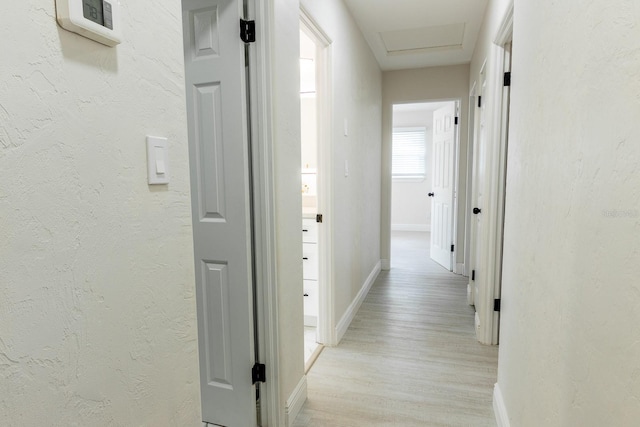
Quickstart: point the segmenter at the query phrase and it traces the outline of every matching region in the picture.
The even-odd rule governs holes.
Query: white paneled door
[[[252,382],[252,370],[255,360],[251,225],[249,166],[244,44],[239,37],[239,22],[242,15],[242,0],[182,0],[183,17],[190,169],[196,281],[196,290],[201,392],[203,420],[212,424],[231,427],[257,426],[256,389]]]
[[[455,103],[451,102],[446,106],[434,111],[433,120],[432,191],[429,195],[432,199],[431,232],[431,258],[442,266],[451,271],[453,270],[453,240],[454,196],[455,185],[454,177],[455,165],[456,131],[455,126],[456,108]]]

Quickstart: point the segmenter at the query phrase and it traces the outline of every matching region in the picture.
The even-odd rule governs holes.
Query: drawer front
[[[318,285],[317,281],[303,280],[304,296],[304,313],[305,317],[308,316],[318,316]]]
[[[318,280],[318,257],[317,244],[313,243],[303,243],[303,279],[308,280]]]
[[[318,239],[318,225],[314,219],[303,219],[302,224],[302,238],[303,242],[308,243],[317,243]]]

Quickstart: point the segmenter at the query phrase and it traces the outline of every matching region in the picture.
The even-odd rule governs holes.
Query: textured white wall
[[[382,176],[381,248],[381,256],[383,260],[390,260],[391,191],[391,161],[392,104],[399,103],[418,102],[457,99],[461,99],[460,118],[460,154],[459,161],[461,165],[466,165],[467,143],[468,139],[467,124],[467,118],[469,95],[469,64],[452,66],[426,68],[383,72],[383,110],[382,133],[383,137],[382,156],[383,171]],[[458,237],[457,242],[458,248],[464,248],[465,210],[466,190],[466,168],[460,168],[458,177],[459,181],[459,189],[458,196],[460,201],[458,219]],[[456,263],[464,263],[464,251],[460,249],[457,253]]]
[[[124,43],[112,49],[58,28],[53,1],[28,0],[5,3],[0,19],[0,183],[0,417],[3,425],[29,426],[116,425],[196,425],[200,419],[193,266],[184,89],[181,15],[179,2],[168,2],[160,8],[153,0],[123,2]],[[151,188],[146,183],[146,134],[169,137],[171,184]]]
[[[392,226],[411,226],[430,227],[431,215],[431,201],[427,194],[431,191],[432,173],[432,150],[433,128],[433,111],[409,112],[393,112],[393,127],[426,127],[426,175],[424,180],[417,182],[398,179],[392,181],[392,203],[391,222]]]
[[[302,0],[302,4],[332,41],[331,49],[333,97],[333,114],[332,145],[334,212],[327,218],[333,222],[334,231],[333,242],[335,297],[334,315],[336,324],[340,320],[380,258],[380,242],[381,120],[381,73],[375,58],[342,0]],[[348,120],[348,137],[344,137],[343,128],[344,119]],[[349,164],[349,177],[344,176],[345,159]]]
[[[498,381],[512,426],[636,426],[640,417],[640,287],[637,279],[640,274],[640,182],[637,175],[640,164],[640,4],[631,0],[593,0],[585,2],[515,1],[512,103],[507,185],[501,333]],[[493,2],[490,14],[500,16],[505,1]],[[490,33],[481,51],[488,51]],[[473,69],[483,60],[477,57]]]

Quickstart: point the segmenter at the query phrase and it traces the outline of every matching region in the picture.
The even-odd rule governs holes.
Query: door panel
[[[476,331],[479,333],[482,321],[485,317],[485,310],[486,290],[484,285],[486,272],[486,254],[482,247],[483,237],[483,224],[484,194],[486,159],[486,108],[487,102],[486,77],[483,71],[480,76],[479,87],[480,106],[476,108],[476,134],[474,152],[474,159],[472,209],[478,207],[481,213],[473,214],[471,242],[472,248],[471,260],[475,275],[475,280],[471,280],[474,290],[475,307],[477,311],[475,318]]]
[[[251,369],[255,361],[254,346],[251,227],[249,176],[244,47],[239,38],[239,23],[243,2],[236,0],[182,0],[183,20],[192,202],[201,393],[203,420],[213,424],[232,427],[255,426],[257,422],[255,388],[252,384]]]
[[[434,194],[432,201],[432,219],[431,228],[432,232],[431,243],[431,258],[452,272],[453,264],[451,246],[453,242],[453,228],[454,176],[453,176],[455,156],[455,106],[453,102],[442,108],[434,111],[433,134],[433,145],[432,190]]]

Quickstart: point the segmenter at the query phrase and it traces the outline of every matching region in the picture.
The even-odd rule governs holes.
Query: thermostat
[[[56,0],[56,6],[57,20],[60,26],[69,31],[74,32],[83,36],[112,47],[122,42],[120,5],[119,0]]]

